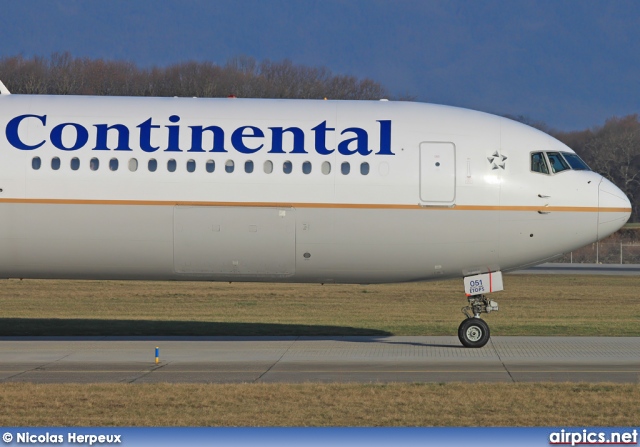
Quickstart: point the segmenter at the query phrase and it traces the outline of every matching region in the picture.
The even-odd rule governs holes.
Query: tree
[[[595,130],[592,138],[585,143],[585,152],[589,154],[589,158],[592,168],[606,177],[618,186],[627,196],[633,204],[633,212],[632,219],[637,222],[639,209],[635,201],[640,198],[640,122],[636,113],[622,118],[614,117],[607,120],[604,126]]]
[[[250,57],[242,56],[229,59],[224,65],[192,61],[175,64],[162,68],[141,69],[131,62],[121,61],[106,61],[102,59],[75,58],[69,52],[53,54],[49,59],[38,57],[28,59],[18,56],[0,59],[0,78],[15,93],[144,96],[221,97],[229,96],[266,98],[347,99],[380,99],[388,96],[385,87],[369,78],[361,79],[346,75],[335,75],[325,67],[311,67],[295,64],[289,60],[275,61],[266,60],[259,62]]]

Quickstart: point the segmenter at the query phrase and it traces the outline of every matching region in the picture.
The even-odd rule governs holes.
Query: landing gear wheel
[[[458,331],[458,336],[460,341],[465,347],[478,348],[485,346],[490,337],[490,331],[486,322],[479,318],[474,317],[465,319],[460,325]]]

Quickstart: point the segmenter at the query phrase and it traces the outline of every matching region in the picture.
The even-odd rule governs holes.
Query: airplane
[[[535,129],[503,117],[455,107],[414,102],[216,98],[166,98],[16,95],[0,83],[0,278],[31,278],[238,281],[306,283],[390,283],[462,278],[468,302],[457,336],[465,347],[483,347],[489,340],[490,330],[482,315],[499,309],[489,295],[503,289],[502,273],[541,263],[608,236],[625,224],[632,208],[624,193],[603,176],[594,172],[566,145]]]

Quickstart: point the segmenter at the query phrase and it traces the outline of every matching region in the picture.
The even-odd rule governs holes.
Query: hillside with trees
[[[35,57],[27,59],[21,56],[8,57],[0,59],[0,78],[13,93],[32,94],[68,94],[114,96],[169,96],[192,97],[226,97],[230,95],[257,98],[348,99],[378,99],[387,97],[388,93],[382,85],[370,79],[359,79],[353,76],[334,74],[326,67],[310,67],[294,64],[288,60],[276,62],[265,60],[259,62],[250,57],[239,57],[231,59],[223,65],[207,62],[187,62],[174,64],[163,68],[141,68],[129,61],[106,61],[102,59],[75,58],[68,53],[56,54],[49,58]]]

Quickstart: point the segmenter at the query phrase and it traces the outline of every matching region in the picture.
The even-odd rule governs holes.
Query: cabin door
[[[450,142],[424,142],[420,144],[420,198],[422,202],[429,204],[436,204],[449,205],[454,203],[456,190],[455,145]]]

